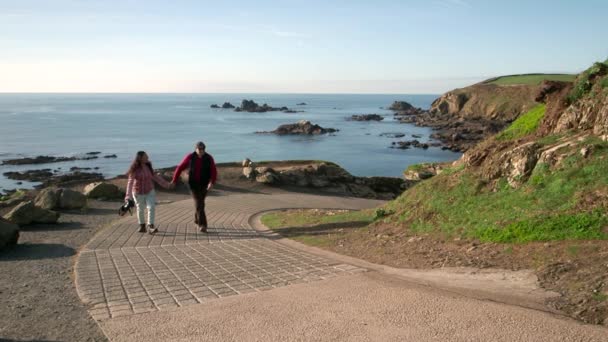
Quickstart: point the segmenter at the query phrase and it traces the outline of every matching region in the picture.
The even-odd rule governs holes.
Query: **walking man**
[[[171,184],[175,185],[182,172],[189,167],[189,174],[188,181],[195,206],[195,221],[200,231],[206,233],[208,228],[205,212],[205,198],[209,190],[211,190],[217,179],[217,169],[213,157],[209,154],[205,152],[206,146],[201,140],[195,144],[195,152],[187,154],[182,161],[177,167],[174,173]]]

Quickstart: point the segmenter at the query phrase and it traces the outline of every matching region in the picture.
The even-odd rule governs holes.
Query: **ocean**
[[[385,109],[395,100],[407,101],[417,107],[428,108],[437,95],[410,95],[388,94],[384,95],[334,94],[0,94],[0,160],[42,155],[61,156],[74,156],[96,151],[102,152],[99,159],[48,164],[16,166],[0,165],[0,172],[50,168],[66,171],[72,166],[96,168],[108,178],[125,172],[137,151],[143,150],[148,153],[155,168],[174,166],[188,153],[192,151],[195,142],[201,140],[206,143],[208,152],[219,162],[240,161],[247,157],[255,161],[309,159],[333,161],[356,176],[400,176],[407,166],[417,163],[456,160],[460,154],[438,148],[401,150],[389,148],[392,141],[413,139],[412,134],[422,135],[421,142],[429,141],[430,129],[409,124],[401,124],[393,119],[393,112]],[[336,134],[315,136],[279,136],[254,133],[260,131],[270,131],[282,124],[294,123],[300,120],[308,120],[323,127],[340,129]],[[222,105],[226,101],[238,106],[244,98],[276,107],[286,106],[304,112],[292,113],[274,112],[258,113],[236,112],[231,109],[211,109],[210,104]],[[346,121],[352,114],[373,114],[386,116],[382,122],[366,122]],[[33,187],[34,183],[17,184],[3,176],[0,180],[0,190]],[[380,136],[381,133],[405,133],[405,137],[397,139]],[[116,154],[116,159],[105,159],[103,155]],[[296,105],[303,102],[307,105]]]

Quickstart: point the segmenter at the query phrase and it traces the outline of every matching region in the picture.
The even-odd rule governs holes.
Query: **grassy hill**
[[[504,86],[511,85],[540,85],[544,80],[556,81],[573,82],[576,78],[577,74],[523,74],[519,75],[508,75],[490,79],[481,83],[488,84],[492,84]]]

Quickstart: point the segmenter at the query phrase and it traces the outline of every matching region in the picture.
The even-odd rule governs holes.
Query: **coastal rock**
[[[28,201],[20,204],[3,217],[11,222],[20,226],[35,223],[56,223],[60,215],[58,212],[36,207],[32,201]]]
[[[245,167],[249,167],[251,165],[252,161],[248,158],[244,159],[242,162],[242,166]]]
[[[423,149],[427,149],[431,146],[427,143],[421,143],[420,141],[416,140],[411,140],[409,141],[401,141],[393,142],[391,148],[405,149],[409,149],[411,147],[419,148]]]
[[[54,173],[49,169],[42,169],[40,170],[29,170],[22,172],[12,171],[3,173],[3,175],[12,180],[18,180],[23,181],[23,180],[31,182],[43,182],[52,177]]]
[[[400,138],[405,136],[405,134],[403,133],[381,133],[380,135],[381,137],[394,138]]]
[[[275,184],[279,183],[279,178],[276,173],[268,171],[263,173],[259,173],[256,177],[256,182],[266,184]]]
[[[409,103],[405,101],[394,101],[392,105],[389,108],[389,110],[398,111],[408,111],[416,108]]]
[[[0,201],[0,208],[5,208],[12,207],[27,200],[27,196],[26,196],[25,192],[20,191],[18,192],[16,191],[4,197],[4,200]]]
[[[19,236],[19,226],[4,219],[0,217],[0,250],[7,249],[17,244]]]
[[[68,161],[73,161],[77,159],[76,157],[62,157],[42,156],[38,156],[33,158],[25,157],[27,158],[11,159],[2,161],[2,165],[19,165],[40,164],[52,163]]]
[[[249,100],[243,99],[245,100],[242,100],[241,106],[236,108],[235,111],[239,112],[243,111],[248,112],[259,112],[257,113],[272,111],[286,111],[290,109],[286,107],[272,107],[265,103],[261,106],[254,101],[253,100]]]
[[[280,169],[275,169],[263,166],[255,168],[247,167],[243,169],[245,175],[251,179],[263,184],[302,187],[317,189],[321,191],[360,197],[383,199],[394,199],[406,189],[410,186],[411,182],[399,178],[383,177],[355,177],[336,164],[323,162],[300,166],[301,165],[292,166]]]
[[[299,103],[296,105],[301,106],[305,106],[308,104],[304,102],[300,102],[302,103]]]
[[[84,191],[85,196],[89,198],[106,199],[119,199],[125,196],[124,194],[116,185],[108,183],[102,182],[95,182],[97,183],[92,183],[85,186]]]
[[[34,200],[34,204],[38,207],[49,210],[55,209],[59,207],[60,189],[54,188],[46,188],[39,193]]]
[[[117,158],[117,155],[116,154],[113,154],[109,155],[105,155],[104,158],[108,159],[112,159]]]
[[[69,189],[61,189],[59,200],[59,208],[68,210],[73,209],[81,209],[87,206],[87,199],[85,195],[79,192]]]
[[[380,121],[384,120],[384,117],[380,115],[376,114],[363,114],[361,115],[352,115],[350,118],[351,121]]]
[[[337,129],[329,128],[324,128],[318,125],[310,123],[312,122],[303,120],[293,124],[288,124],[280,125],[276,130],[269,132],[257,132],[260,133],[271,133],[281,135],[317,135],[322,134],[333,133],[338,131]]]
[[[223,109],[232,109],[236,107],[229,102],[224,102],[222,106]]]
[[[211,107],[209,108],[218,109],[220,108],[220,106],[216,104],[213,104],[209,106]]]

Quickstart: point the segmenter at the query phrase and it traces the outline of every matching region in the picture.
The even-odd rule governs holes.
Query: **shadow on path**
[[[305,227],[291,227],[274,229],[274,231],[282,236],[287,237],[292,237],[304,235],[314,236],[315,235],[321,235],[334,232],[338,230],[351,229],[356,229],[364,227],[371,223],[367,221],[350,221],[352,222],[330,223],[317,225],[313,226]]]
[[[62,244],[48,243],[49,244],[39,243],[27,243],[25,244],[19,244],[12,248],[0,254],[0,262],[4,261],[27,260],[34,260],[58,258],[67,257],[75,255],[76,253],[75,249]]]

